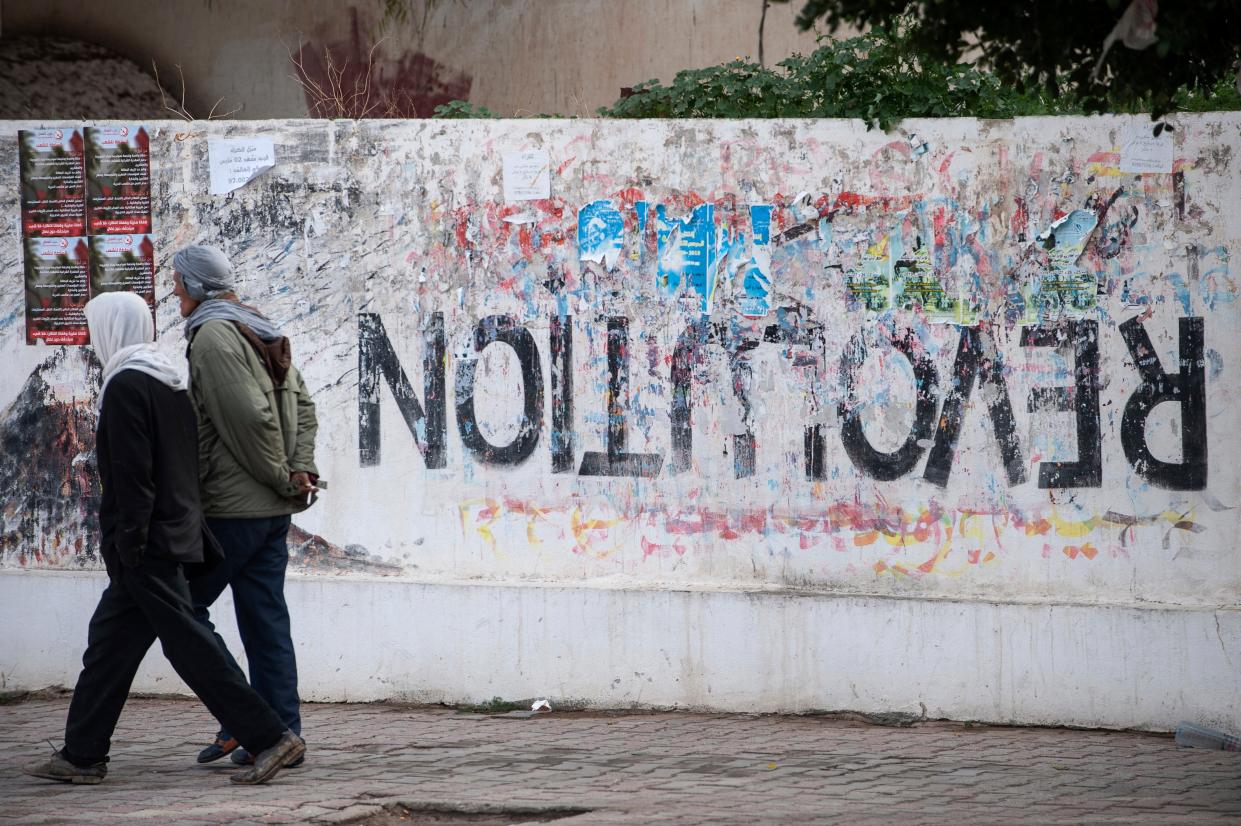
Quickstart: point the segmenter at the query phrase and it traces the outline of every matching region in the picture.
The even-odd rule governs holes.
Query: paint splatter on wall
[[[1238,319],[1230,255],[1238,240],[1238,179],[1232,167],[1241,115],[1181,117],[1172,174],[1121,174],[1117,144],[1126,118],[919,121],[925,153],[849,122],[641,123],[602,122],[165,124],[152,139],[159,257],[193,241],[223,245],[236,262],[243,292],[288,330],[321,409],[320,465],[333,487],[303,523],[338,559],[360,554],[402,576],[765,587],[988,598],[1016,595],[1086,600],[1235,601],[1241,570],[1234,548],[1241,473],[1229,436],[1241,426]],[[205,139],[257,131],[274,136],[280,165],[247,187],[218,200],[205,194]],[[506,203],[501,190],[503,153],[543,149],[553,158],[552,198]],[[0,328],[13,387],[40,373],[11,322]],[[46,511],[17,532],[90,537],[80,518]],[[160,303],[161,345],[178,354],[182,342],[171,302]],[[6,423],[50,403],[12,392]],[[0,322],[21,304],[10,284]]]

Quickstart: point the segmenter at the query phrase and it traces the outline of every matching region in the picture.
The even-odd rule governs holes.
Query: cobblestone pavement
[[[232,764],[195,765],[193,756],[213,730],[212,720],[196,701],[163,698],[130,700],[115,738],[109,774],[102,786],[70,786],[24,777],[20,766],[49,752],[45,739],[59,744],[69,700],[56,696],[0,707],[0,821],[16,823],[408,823],[493,825],[550,822],[571,826],[606,824],[997,823],[1241,823],[1241,755],[1179,748],[1168,735],[928,723],[900,729],[824,717],[657,713],[616,714],[557,712],[526,718],[464,714],[438,707],[316,704],[303,707],[309,749],[305,767],[287,770],[265,787],[235,787],[228,782]]]

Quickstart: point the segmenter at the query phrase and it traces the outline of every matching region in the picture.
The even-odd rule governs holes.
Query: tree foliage
[[[1069,94],[1087,111],[1149,110],[1158,115],[1175,107],[1178,95],[1207,101],[1214,91],[1229,92],[1220,79],[1236,75],[1241,54],[1241,0],[1163,0],[1155,15],[1155,43],[1139,51],[1115,42],[1105,53],[1105,43],[1131,0],[974,0],[965,3],[942,0],[802,0],[797,22],[804,31],[822,20],[832,32],[842,27],[889,27],[902,18],[912,21],[906,36],[909,46],[920,55],[952,62],[977,54],[977,65],[993,70],[1001,82],[1024,94],[1039,90],[1051,96]]]
[[[1177,30],[1160,15],[1157,43],[1140,53],[1117,43],[1108,55],[1103,83],[1088,79],[1102,49],[1102,40],[1050,59],[1042,68],[1025,62],[1036,58],[1029,43],[1004,48],[996,42],[974,44],[984,57],[970,64],[959,61],[964,46],[954,45],[944,18],[965,19],[964,5],[927,0],[808,0],[798,21],[806,26],[823,17],[830,27],[860,21],[872,25],[866,34],[838,40],[826,39],[809,55],[794,55],[769,68],[741,58],[718,66],[680,71],[669,84],[652,79],[636,85],[612,105],[598,109],[598,116],[617,118],[758,118],[791,117],[858,118],[886,130],[903,117],[967,117],[1006,118],[1024,115],[1078,114],[1095,111],[1161,114],[1169,110],[1200,111],[1241,108],[1241,94],[1234,84],[1235,65],[1199,66],[1169,76],[1184,79],[1177,85],[1156,85],[1149,74],[1137,74],[1132,82],[1116,75],[1120,67],[1144,55],[1162,62],[1160,47],[1172,54]],[[1043,6],[1070,7],[1055,0],[1022,5],[979,0],[985,13],[1002,16],[1000,7],[1034,25]],[[497,117],[496,113],[463,100],[436,108],[437,118]],[[1082,7],[1107,24],[1104,38],[1120,12],[1107,11],[1112,0],[1077,0]],[[879,8],[905,11],[871,18],[845,16]],[[1062,48],[1066,27],[1051,27],[1057,45]],[[1059,76],[1060,65],[1069,63],[1075,68]],[[1205,0],[1185,0],[1188,4],[1211,5]],[[934,8],[941,16],[932,20],[928,10]],[[1241,0],[1228,0],[1229,7],[1241,4]]]
[[[1220,72],[1169,92],[1157,106],[1153,93],[1105,100],[1102,105],[1070,85],[1006,81],[1002,75],[974,63],[961,63],[951,53],[927,48],[925,23],[911,13],[881,22],[863,35],[823,42],[811,55],[794,55],[769,68],[743,59],[678,73],[669,84],[646,80],[597,114],[604,118],[858,118],[885,131],[901,118],[1012,118],[1021,115],[1078,114],[1104,109],[1121,114],[1171,110],[1241,109],[1241,98],[1230,73]],[[500,116],[477,104],[456,100],[436,109],[435,118],[494,118]]]
[[[859,118],[886,130],[899,118],[968,116],[995,118],[1074,111],[1071,101],[1035,92],[1023,92],[1001,83],[994,75],[970,65],[920,56],[910,46],[908,21],[899,20],[864,35],[825,43],[808,56],[795,55],[770,68],[740,59],[718,66],[679,72],[668,86],[653,80],[634,86],[631,94],[598,111],[599,116],[622,118],[759,118],[786,117]]]

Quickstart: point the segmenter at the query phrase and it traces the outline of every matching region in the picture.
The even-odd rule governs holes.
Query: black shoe
[[[257,754],[254,759],[254,765],[250,768],[235,774],[230,778],[233,783],[250,785],[265,783],[274,778],[281,769],[287,767],[303,756],[306,748],[304,741],[290,730],[286,730],[274,745]]]
[[[77,766],[66,759],[60,751],[55,751],[51,758],[29,764],[23,768],[24,773],[34,777],[76,784],[96,785],[102,782],[107,772],[106,762],[100,762],[87,766]]]
[[[200,751],[196,758],[199,765],[215,761],[229,754],[238,748],[239,742],[233,737],[222,737],[223,732],[220,732],[212,743]]]
[[[252,766],[255,762],[255,757],[242,746],[231,753],[230,759],[235,765],[244,766]],[[302,766],[305,761],[305,753],[301,756],[285,768],[297,768]]]

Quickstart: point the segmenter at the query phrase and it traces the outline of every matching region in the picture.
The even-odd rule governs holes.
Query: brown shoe
[[[24,767],[23,772],[30,776],[67,783],[92,785],[101,783],[107,774],[107,762],[101,762],[86,766],[77,766],[65,758],[60,751],[55,751],[51,758],[31,763]]]
[[[233,783],[249,785],[266,783],[273,778],[280,770],[301,758],[305,751],[305,742],[290,730],[286,730],[274,745],[256,755],[254,765],[249,769],[232,775],[231,779]]]
[[[231,762],[239,766],[253,766],[256,758],[243,747],[239,747],[231,753],[230,758]],[[305,753],[303,756],[288,764],[285,768],[298,768],[305,764]]]

